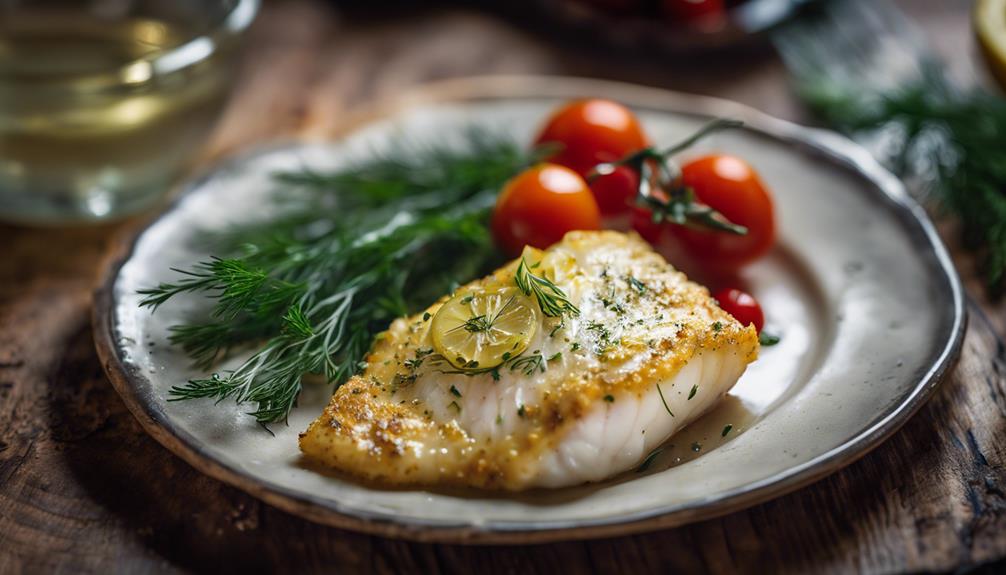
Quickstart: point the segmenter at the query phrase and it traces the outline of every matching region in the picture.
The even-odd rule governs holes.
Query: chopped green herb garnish
[[[603,397],[604,401],[611,403],[613,403],[615,400],[614,396],[610,394],[608,394]]]
[[[468,318],[461,327],[471,333],[479,333],[488,332],[493,327],[492,320],[485,315],[479,315]]]
[[[472,294],[468,294],[459,301],[463,304],[468,304],[472,302],[474,297],[474,295]]]
[[[519,417],[524,418],[526,414],[525,404],[520,404],[519,409],[518,407],[517,413]]]
[[[508,353],[504,354],[504,364],[491,367],[480,367],[477,361],[470,361],[466,363],[460,357],[457,363],[462,363],[463,367],[455,368],[447,362],[445,358],[439,354],[430,358],[431,363],[438,367],[438,372],[451,375],[456,374],[471,377],[488,373],[495,382],[501,380],[500,369],[509,366],[511,371],[520,370],[526,375],[532,375],[536,370],[545,371],[545,360],[538,349],[531,354],[514,356]]]
[[[416,371],[418,370],[423,363],[426,357],[433,353],[433,348],[416,348],[414,359],[406,360],[402,363],[406,368],[410,370],[410,374],[413,380],[417,377]]]
[[[428,312],[424,312],[423,317],[423,321],[428,321],[433,316]]]
[[[657,384],[658,393],[665,409],[670,416],[674,417],[673,413],[670,409],[667,403],[661,388],[659,384]]]
[[[696,383],[691,389],[688,395],[687,400],[691,400],[696,394],[698,390],[698,386]]]
[[[610,309],[618,315],[624,315],[625,309],[621,303],[617,301],[615,287],[611,286],[609,296],[597,296],[605,309]]]
[[[585,328],[587,331],[595,333],[597,337],[597,343],[594,349],[594,353],[600,356],[610,349],[614,345],[618,344],[612,341],[612,336],[610,330],[602,323],[595,321],[590,321]]]
[[[732,424],[727,424],[723,429],[721,435],[721,437],[726,437],[729,432],[731,431],[733,427]]]
[[[723,326],[722,322],[718,321],[717,321],[712,324],[712,328],[715,332],[719,332],[722,330]]]
[[[447,406],[450,408],[454,409],[457,413],[461,413],[461,408],[459,404],[455,401],[453,401]]]
[[[543,373],[546,371],[544,357],[537,351],[530,355],[518,357],[510,363],[510,371],[518,370],[528,376],[533,375],[537,370]]]
[[[780,336],[769,334],[763,331],[759,336],[759,342],[761,346],[773,346],[779,343],[781,340]]]
[[[562,353],[560,352],[556,352],[556,353],[549,357],[547,361],[550,362],[560,359],[561,359],[562,355]]]
[[[626,278],[627,283],[633,288],[640,294],[644,294],[647,290],[647,286],[642,282],[631,275]]]
[[[415,382],[418,376],[413,372],[411,372],[406,374],[396,373],[392,381],[392,393],[396,392],[398,388],[408,386]]]
[[[462,395],[460,391],[452,384],[450,388],[450,390],[451,394],[458,398],[462,397]]]
[[[649,453],[635,471],[639,473],[645,472],[652,464],[655,459],[659,453],[663,451],[663,447],[658,447]]]

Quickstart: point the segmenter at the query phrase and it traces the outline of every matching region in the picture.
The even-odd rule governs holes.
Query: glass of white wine
[[[28,223],[62,223],[111,219],[142,211],[164,197],[211,130],[226,99],[233,75],[238,41],[258,10],[259,0],[0,0],[0,219]]]

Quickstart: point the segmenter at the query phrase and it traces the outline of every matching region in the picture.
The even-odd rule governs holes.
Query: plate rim
[[[102,267],[101,279],[93,294],[92,325],[96,350],[111,384],[146,432],[163,446],[206,475],[237,488],[277,508],[318,523],[371,534],[423,542],[474,544],[516,544],[588,539],[653,531],[725,515],[797,490],[858,460],[892,435],[927,401],[956,361],[963,343],[967,320],[963,288],[953,263],[931,220],[920,205],[911,198],[900,181],[877,162],[865,149],[838,134],[781,120],[746,105],[724,99],[687,94],[621,82],[561,76],[472,76],[420,85],[395,98],[377,102],[349,115],[328,140],[336,140],[374,120],[389,118],[397,112],[416,105],[536,97],[570,97],[609,93],[635,106],[668,112],[740,117],[751,129],[786,142],[806,147],[854,171],[874,184],[875,191],[896,216],[919,227],[950,291],[954,315],[942,349],[930,368],[889,412],[836,447],[804,463],[768,478],[727,492],[720,496],[630,515],[583,521],[475,523],[442,524],[341,507],[338,502],[272,484],[212,457],[191,434],[173,425],[164,411],[142,398],[134,382],[136,368],[123,362],[114,334],[115,306],[114,290],[122,267],[131,259],[140,238],[157,222],[177,209],[181,199],[223,170],[277,150],[311,143],[304,139],[287,140],[253,148],[209,167],[184,185],[180,194],[166,209],[138,225],[126,227],[112,245]]]

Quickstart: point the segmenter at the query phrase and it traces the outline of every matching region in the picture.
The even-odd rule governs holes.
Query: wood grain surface
[[[561,572],[706,572],[724,573],[960,571],[983,565],[989,573],[1005,568],[1006,546],[1006,440],[1006,306],[985,300],[970,257],[958,249],[952,224],[943,229],[972,297],[969,328],[962,359],[934,397],[896,436],[855,464],[807,488],[748,510],[674,530],[605,540],[523,547],[467,547],[400,542],[319,526],[274,509],[195,471],[144,434],[113,391],[94,352],[89,321],[90,298],[105,252],[130,221],[101,227],[55,230],[0,227],[0,487],[0,572],[158,572],[195,571],[556,573]],[[732,98],[789,119],[806,120],[786,89],[784,69],[768,51],[751,51],[734,59],[693,63],[641,61],[558,43],[505,17],[457,9],[413,9],[379,16],[341,13],[324,1],[268,2],[253,30],[236,94],[203,158],[204,162],[276,138],[324,138],[354,106],[428,80],[484,73],[557,73],[615,79]],[[969,76],[975,69],[965,0],[916,0],[902,4],[919,19],[958,75]]]

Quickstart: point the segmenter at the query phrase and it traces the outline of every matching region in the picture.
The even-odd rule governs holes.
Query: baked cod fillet
[[[654,448],[717,404],[757,356],[758,341],[754,326],[743,326],[718,307],[705,288],[687,280],[635,234],[603,232],[573,232],[544,252],[527,250],[524,257],[537,274],[551,280],[578,309],[580,313],[548,318],[539,306],[521,320],[538,323],[522,352],[516,344],[504,363],[491,369],[452,365],[439,351],[434,335],[437,311],[451,298],[445,297],[417,316],[397,320],[377,340],[366,360],[366,369],[339,388],[324,411],[300,437],[300,448],[308,459],[366,479],[388,484],[463,486],[509,490],[565,486],[601,480],[638,465]],[[519,260],[457,290],[454,297],[472,302],[465,294],[497,289],[521,295],[513,286]]]

